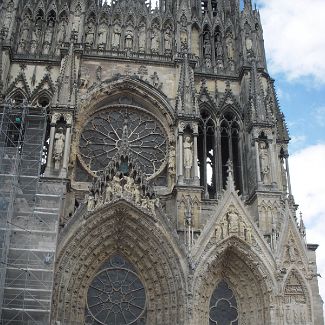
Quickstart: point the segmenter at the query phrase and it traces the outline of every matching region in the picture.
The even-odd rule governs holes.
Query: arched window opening
[[[144,286],[133,265],[126,260],[122,255],[115,255],[104,263],[90,284],[87,295],[87,300],[85,314],[85,323],[90,324],[115,325],[134,325],[146,323],[146,295]]]
[[[221,126],[220,130],[221,138],[221,149],[222,171],[222,184],[225,189],[228,173],[228,161],[231,161],[233,165],[234,178],[236,189],[240,191],[242,190],[241,160],[240,141],[240,129],[239,124],[234,114],[227,112],[222,116],[221,121]]]
[[[217,0],[211,0],[211,4],[214,18],[217,14]]]
[[[206,14],[204,13],[208,12],[208,0],[201,0],[201,6],[202,14]]]
[[[215,124],[211,117],[210,113],[206,110],[202,110],[201,115],[201,119],[199,127],[198,150],[198,162],[200,173],[200,185],[204,188],[205,198],[214,198],[217,191],[217,176],[216,178],[217,170],[217,160],[216,141]]]
[[[209,317],[209,325],[238,325],[238,306],[235,295],[226,282],[226,281],[222,280],[215,289],[210,300]]]

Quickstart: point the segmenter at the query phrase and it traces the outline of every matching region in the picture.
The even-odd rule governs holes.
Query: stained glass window
[[[86,324],[119,325],[144,325],[146,317],[146,300],[145,289],[133,266],[121,256],[115,254],[108,262],[104,264],[91,283],[87,293]]]
[[[237,302],[232,290],[231,290],[226,282],[222,280],[215,289],[213,293],[210,301],[209,322],[210,325],[238,325],[238,315]]]
[[[130,108],[110,108],[99,112],[92,116],[86,124],[82,132],[79,145],[79,149],[81,158],[87,167],[93,172],[101,171],[107,166],[110,160],[118,153],[132,157],[133,161],[137,161],[144,173],[150,176],[161,171],[162,165],[166,158],[167,148],[166,134],[160,122],[156,120],[154,116],[147,112],[140,109]]]

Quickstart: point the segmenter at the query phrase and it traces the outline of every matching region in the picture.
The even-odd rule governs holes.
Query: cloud
[[[268,65],[272,73],[284,73],[288,79],[297,79],[303,77],[311,77],[317,82],[325,83],[325,62],[324,58],[325,48],[325,38],[323,35],[325,28],[325,21],[324,17],[325,7],[325,0],[259,0],[258,2],[261,6],[260,12],[261,14],[266,50],[268,58]]]
[[[317,124],[321,127],[325,127],[325,106],[320,106],[322,107],[318,107],[313,110],[313,117]]]
[[[325,301],[325,222],[324,224],[325,216],[325,170],[324,166],[325,160],[325,144],[320,144],[318,145],[310,146],[292,155],[290,159],[290,173],[292,184],[292,189],[296,203],[300,205],[299,210],[303,212],[303,214],[307,229],[307,241],[310,243],[315,243],[320,245],[316,252],[317,252],[317,261],[318,271],[323,277],[318,279],[320,287],[320,293]]]

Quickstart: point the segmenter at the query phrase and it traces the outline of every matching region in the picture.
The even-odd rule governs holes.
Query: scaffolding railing
[[[62,198],[62,185],[52,186],[40,178],[42,157],[47,121],[46,109],[38,106],[18,105],[6,104],[2,106],[0,131],[2,137],[0,141],[0,197],[4,201],[1,213],[1,232],[0,243],[1,251],[0,324],[49,324],[54,270],[54,264],[59,216]]]

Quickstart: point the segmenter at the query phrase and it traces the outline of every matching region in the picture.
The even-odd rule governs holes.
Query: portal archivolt
[[[124,201],[120,201],[112,205],[105,206],[92,214],[73,219],[63,233],[58,257],[53,304],[53,310],[52,319],[67,324],[84,324],[88,290],[102,270],[104,264],[116,255],[123,256],[132,267],[128,272],[139,279],[139,283],[143,284],[146,295],[146,313],[147,324],[170,324],[183,323],[185,313],[183,295],[185,288],[184,272],[179,262],[184,257],[179,256],[172,239],[167,237],[163,226],[154,220],[152,216],[145,215]]]

